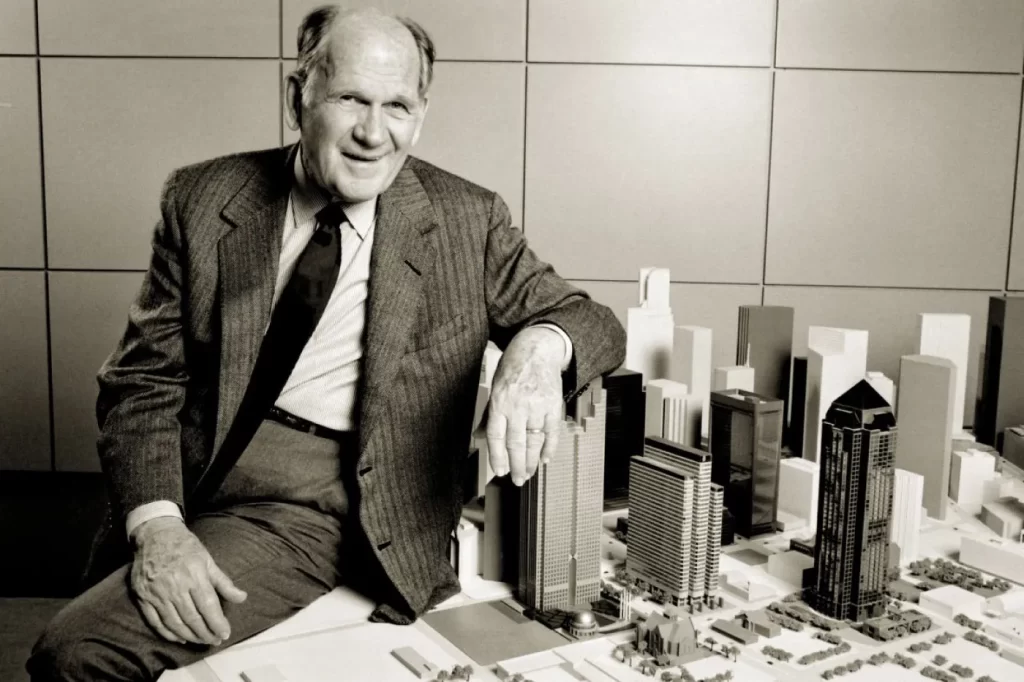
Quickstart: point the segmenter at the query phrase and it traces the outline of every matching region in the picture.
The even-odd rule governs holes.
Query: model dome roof
[[[590,611],[581,611],[573,614],[571,621],[571,626],[575,628],[585,629],[592,628],[597,626],[597,621],[595,615]]]

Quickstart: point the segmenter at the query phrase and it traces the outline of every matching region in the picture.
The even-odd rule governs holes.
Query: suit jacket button
[[[380,551],[384,550],[392,544],[391,541],[386,541],[377,545],[377,549]]]

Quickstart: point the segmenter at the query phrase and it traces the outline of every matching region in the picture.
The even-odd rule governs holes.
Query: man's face
[[[413,38],[403,29],[394,31],[340,29],[331,37],[329,67],[311,75],[311,91],[302,106],[299,118],[302,148],[306,170],[320,186],[348,203],[374,199],[391,185],[418,138],[428,103],[418,94],[419,58]]]

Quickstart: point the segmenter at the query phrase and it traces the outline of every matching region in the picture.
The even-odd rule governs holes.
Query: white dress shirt
[[[336,430],[353,430],[356,422],[355,408],[362,363],[371,254],[376,224],[376,199],[343,207],[347,221],[341,227],[341,247],[342,259],[338,279],[322,316],[274,405],[305,420]],[[289,198],[273,301],[275,305],[289,279],[300,256],[316,228],[316,213],[329,203],[330,197],[309,182],[297,153],[294,170],[295,183]],[[129,536],[143,522],[162,516],[182,516],[176,503],[162,500],[141,505],[128,513],[126,520],[126,531]],[[572,357],[572,344],[567,334],[558,325],[541,323],[561,336],[565,344],[562,370],[567,369]]]

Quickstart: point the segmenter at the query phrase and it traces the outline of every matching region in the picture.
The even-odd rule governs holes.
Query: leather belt
[[[354,438],[356,432],[337,430],[322,426],[292,414],[273,405],[266,414],[266,419],[274,421],[295,430],[316,436],[341,442]]]

